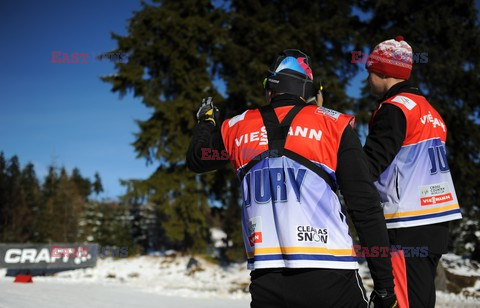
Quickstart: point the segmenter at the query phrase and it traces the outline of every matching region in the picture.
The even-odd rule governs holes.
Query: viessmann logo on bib
[[[240,145],[245,144],[252,142],[259,142],[259,145],[264,145],[268,144],[267,132],[264,125],[260,130],[241,135],[235,139],[235,144],[238,148]],[[322,137],[322,131],[315,129],[306,127],[298,126],[290,127],[289,130],[288,135],[292,136],[296,136],[313,140],[320,141]]]
[[[420,199],[421,206],[425,206],[444,203],[448,202],[453,200],[453,196],[449,188],[448,183],[445,182],[441,183],[424,186],[419,187]]]

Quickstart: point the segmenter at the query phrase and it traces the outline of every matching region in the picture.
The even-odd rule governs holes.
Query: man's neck
[[[305,104],[305,101],[300,97],[294,95],[288,94],[282,94],[280,95],[275,95],[275,96],[271,98],[270,105],[271,103],[273,107],[278,107],[283,106],[301,104]]]
[[[387,90],[384,94],[394,86],[399,83],[406,81],[402,79],[392,78],[387,78],[386,80],[387,86]]]
[[[389,88],[387,92],[385,92],[383,96],[379,98],[378,102],[380,103],[386,100],[391,97],[403,92],[409,93],[417,95],[423,95],[420,90],[416,87],[412,86],[411,82],[408,80],[404,81],[402,81],[394,84],[394,85]]]

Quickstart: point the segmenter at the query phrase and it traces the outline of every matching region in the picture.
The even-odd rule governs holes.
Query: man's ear
[[[322,107],[323,105],[323,95],[321,90],[319,90],[316,95],[316,102],[317,106]]]

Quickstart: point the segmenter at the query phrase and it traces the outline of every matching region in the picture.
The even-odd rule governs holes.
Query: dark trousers
[[[261,269],[252,271],[251,276],[250,292],[252,299],[250,308],[273,308],[346,307],[368,307],[367,297],[360,277],[357,270],[325,269]]]
[[[426,308],[435,307],[436,296],[434,283],[437,266],[442,254],[447,252],[447,248],[449,229],[449,222],[411,227],[391,229],[388,230],[390,240],[390,244],[402,247],[425,247],[428,251],[428,255],[423,257],[416,256],[392,257],[392,264],[394,272],[395,284],[395,291],[400,308]]]
[[[441,256],[441,254],[430,253],[425,257],[405,257],[399,254],[392,257],[392,263],[394,275],[395,291],[400,308],[434,308],[436,299],[434,279],[435,280],[436,269]]]

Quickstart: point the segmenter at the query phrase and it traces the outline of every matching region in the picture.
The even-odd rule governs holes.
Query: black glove
[[[372,308],[397,308],[398,304],[395,293],[393,292],[388,292],[387,290],[383,289],[381,290],[373,290],[370,297],[369,307]]]
[[[213,104],[213,102],[212,97],[202,98],[202,104],[197,112],[196,116],[198,121],[200,122],[205,121],[209,121],[216,125],[216,123],[215,119],[218,118],[218,110]]]

